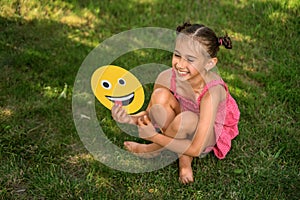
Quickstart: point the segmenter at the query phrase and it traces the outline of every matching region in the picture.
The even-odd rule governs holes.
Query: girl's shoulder
[[[164,78],[172,75],[172,68],[168,68],[170,69],[167,69],[161,72],[158,76],[159,78],[160,76],[164,77]]]
[[[165,70],[160,73],[157,78],[155,82],[156,86],[157,84],[165,87],[170,88],[170,84],[172,75],[172,68]]]
[[[227,87],[225,83],[222,78],[218,74],[212,73],[210,77],[206,80],[206,84],[204,88],[199,97],[202,99],[202,97],[208,96],[212,96],[214,99],[218,99],[221,101],[225,100],[227,95],[226,96],[227,91]]]
[[[204,98],[208,96],[212,96],[211,97],[219,102],[221,102],[225,100],[227,95],[227,92],[226,85],[222,79],[217,79],[210,81],[206,86],[200,95],[200,99]]]

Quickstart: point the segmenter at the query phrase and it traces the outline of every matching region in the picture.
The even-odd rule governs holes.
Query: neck
[[[208,72],[203,72],[205,73],[202,73],[192,79],[188,80],[189,84],[190,84],[194,91],[201,91],[206,84],[206,83],[209,79],[208,78]]]

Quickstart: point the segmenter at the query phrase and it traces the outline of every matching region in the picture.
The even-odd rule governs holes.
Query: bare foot
[[[194,182],[193,173],[191,165],[193,159],[194,158],[189,156],[183,155],[179,158],[179,180],[182,184],[186,184]]]
[[[125,143],[124,141],[124,145],[127,150],[140,157],[145,158],[153,158],[161,154],[162,148],[158,145],[153,143],[149,144],[142,144],[135,142],[126,141]]]

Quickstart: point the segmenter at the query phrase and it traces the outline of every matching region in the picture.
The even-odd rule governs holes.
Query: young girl
[[[215,33],[209,28],[200,24],[195,24],[185,23],[181,26],[177,27],[177,35],[175,47],[172,60],[172,68],[164,71],[159,75],[155,83],[153,92],[148,106],[146,110],[135,115],[128,115],[124,109],[119,105],[115,104],[112,109],[112,115],[115,120],[121,123],[136,124],[138,127],[140,137],[153,143],[147,144],[142,144],[134,142],[124,142],[125,148],[133,153],[137,153],[150,154],[150,156],[155,156],[159,154],[161,150],[166,149],[177,153],[179,157],[179,179],[184,185],[194,181],[191,164],[194,157],[201,157],[212,151],[219,159],[223,159],[230,149],[231,145],[231,140],[238,135],[238,124],[240,112],[235,101],[231,96],[226,85],[220,76],[212,70],[219,61],[216,56],[220,46],[224,46],[228,49],[232,48],[230,39],[227,35],[223,37],[217,37]]]

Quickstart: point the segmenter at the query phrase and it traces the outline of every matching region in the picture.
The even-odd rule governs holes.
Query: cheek
[[[173,59],[172,62],[172,66],[175,66],[176,63]]]
[[[189,70],[192,74],[197,74],[198,72],[197,68],[196,70],[195,67],[190,67]]]
[[[177,58],[173,56],[172,59],[172,66],[174,66],[177,62],[178,64],[178,59]]]
[[[201,67],[193,65],[194,66],[190,66],[190,68],[189,68],[191,72],[191,73],[196,74],[197,74],[202,70]]]

